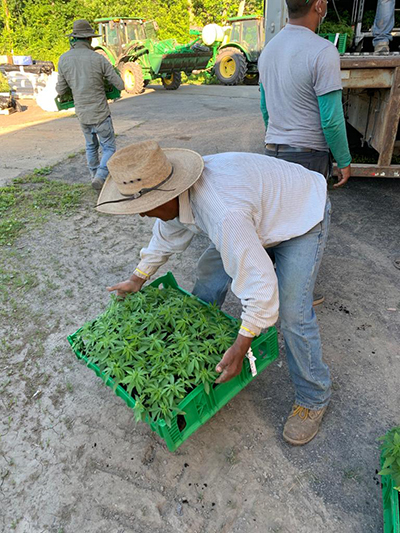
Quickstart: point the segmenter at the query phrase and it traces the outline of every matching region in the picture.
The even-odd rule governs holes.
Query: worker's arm
[[[263,87],[262,83],[260,83],[260,107],[264,122],[266,130],[268,129],[269,117],[268,110],[267,112],[266,100],[265,91]]]
[[[348,145],[345,121],[344,117],[342,101],[342,90],[337,90],[318,97],[318,102],[320,111],[322,128],[329,147],[337,163],[339,168],[344,168],[351,164],[351,157]]]
[[[338,166],[339,172],[339,183],[335,186],[341,186],[345,184],[349,178],[351,173],[350,169],[351,157],[349,149],[342,103],[342,90],[336,90],[318,97],[318,101],[321,118],[321,123],[324,135],[328,145]]]
[[[348,147],[342,104],[342,88],[340,58],[338,51],[331,43],[326,42],[316,58],[313,71],[314,73],[313,86],[317,97],[320,110],[322,128],[328,145],[338,165],[339,171],[339,182],[333,187],[340,187],[346,183],[350,177],[351,173],[351,168],[350,166],[351,158]]]
[[[124,83],[122,79],[116,71],[109,61],[107,61],[104,57],[100,56],[103,61],[102,62],[103,74],[109,83],[121,91],[124,90]]]
[[[141,260],[137,266],[132,276],[128,279],[111,287],[107,287],[107,291],[117,291],[117,296],[124,297],[127,293],[139,291],[144,283],[165,263],[166,263],[171,255],[185,251],[193,238],[194,234],[176,219],[166,222],[157,219],[153,228],[153,236],[148,246],[140,251],[140,256]]]
[[[58,94],[58,95],[62,95],[69,91],[71,89],[70,88],[66,80],[62,71],[62,66],[60,61],[58,68],[58,80],[56,86],[56,90]]]
[[[241,327],[235,343],[226,351],[216,370],[222,373],[216,382],[223,382],[228,381],[240,373],[244,358],[250,346],[252,339],[260,334],[262,329],[271,326],[277,321],[279,305],[277,280],[272,261],[266,253],[257,233],[251,218],[239,211],[233,211],[228,214],[220,225],[214,243],[221,256],[225,271],[232,279],[232,291],[242,302]]]

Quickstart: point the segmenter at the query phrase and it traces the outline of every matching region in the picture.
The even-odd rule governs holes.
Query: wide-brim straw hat
[[[72,33],[66,35],[69,37],[84,38],[100,37],[100,34],[96,34],[88,21],[84,19],[79,19],[73,22],[73,29]]]
[[[111,214],[133,214],[144,213],[162,205],[189,189],[200,177],[204,168],[204,162],[200,154],[191,150],[179,148],[161,148],[156,141],[145,141],[130,145],[117,151],[108,161],[107,165],[110,173],[101,191],[96,208],[101,212]]]

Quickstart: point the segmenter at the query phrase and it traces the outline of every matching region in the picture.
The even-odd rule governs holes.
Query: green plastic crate
[[[170,427],[162,419],[155,422],[147,417],[146,422],[165,442],[170,451],[174,451],[198,429],[247,385],[254,379],[251,373],[249,362],[246,357],[244,362],[242,372],[229,382],[212,386],[207,396],[203,385],[199,385],[180,402],[179,407],[186,414],[174,416]],[[253,353],[256,358],[255,365],[259,374],[272,362],[278,357],[279,351],[276,327],[271,327],[267,332],[254,339],[251,346]],[[98,366],[88,362],[86,357],[73,347],[74,341],[80,330],[67,337],[78,359],[85,361],[88,367],[96,373],[110,388],[114,388],[114,380],[104,376]],[[152,286],[161,287],[171,287],[184,294],[192,296],[205,305],[209,305],[179,287],[171,272],[151,282]],[[124,388],[118,385],[114,393],[124,400],[128,407],[132,408],[136,405],[134,398],[128,394]],[[224,313],[223,314],[236,323],[235,319]]]
[[[394,487],[394,480],[388,475],[381,476],[382,488],[383,515],[384,523],[384,533],[400,533],[400,493]],[[383,460],[380,461],[383,465]]]
[[[341,55],[345,53],[346,52],[347,42],[348,37],[347,33],[343,33],[345,34],[339,34],[339,38],[336,46],[338,50]],[[325,34],[319,34],[321,38],[322,37],[328,39],[331,43],[335,43],[337,33],[327,33]]]
[[[55,99],[55,100],[58,110],[64,110],[72,108],[75,106],[74,102],[71,94],[71,98],[66,101],[61,101],[63,98],[58,95]],[[120,98],[121,94],[121,90],[120,92],[116,87],[112,86],[107,92],[106,90],[106,96],[108,100],[112,99],[116,99]]]

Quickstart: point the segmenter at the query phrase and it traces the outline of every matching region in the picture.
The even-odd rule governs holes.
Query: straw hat
[[[73,22],[73,29],[72,33],[66,35],[69,37],[82,38],[100,37],[100,34],[96,34],[87,20],[83,19],[78,19]]]
[[[143,213],[159,206],[178,196],[193,185],[201,176],[204,166],[203,158],[196,152],[190,150],[177,148],[161,149],[156,141],[145,141],[130,145],[117,151],[108,161],[107,165],[110,173],[101,191],[96,208],[100,212],[112,214],[132,214]]]

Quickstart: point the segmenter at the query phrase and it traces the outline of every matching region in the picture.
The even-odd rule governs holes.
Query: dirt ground
[[[281,342],[280,358],[185,442],[174,454],[145,424],[136,424],[128,407],[88,369],[77,362],[65,337],[104,310],[109,297],[104,287],[131,275],[141,247],[149,241],[152,223],[133,216],[110,217],[95,212],[96,193],[88,186],[81,205],[67,216],[54,215],[45,223],[21,235],[14,245],[3,247],[0,382],[1,425],[0,430],[0,531],[23,533],[337,533],[376,533],[382,531],[381,490],[375,471],[379,466],[379,436],[400,422],[400,272],[392,262],[400,253],[400,180],[353,178],[343,190],[332,192],[333,216],[329,242],[318,282],[327,300],[318,309],[326,362],[330,365],[334,386],[333,397],[319,435],[306,447],[294,448],[284,442],[281,435],[285,419],[292,406],[293,392]],[[170,93],[159,87],[135,98],[126,98],[112,105],[118,147],[143,139],[156,138],[162,145],[192,148],[203,154],[225,151],[262,152],[263,126],[258,107],[258,88],[185,87]],[[73,183],[89,183],[84,157],[79,151],[84,146],[75,117],[67,117],[46,123],[47,138],[42,140],[43,125],[34,125],[7,133],[6,117],[1,117],[0,141],[9,151],[2,168],[16,168],[22,148],[32,170],[60,158],[48,178]],[[182,287],[192,289],[195,263],[207,244],[206,239],[197,237],[184,255],[173,258],[160,274],[171,269]],[[239,302],[230,294],[224,310],[238,317],[240,310]],[[62,147],[62,138],[70,138],[70,145]],[[34,153],[38,145],[42,151],[39,160]]]

